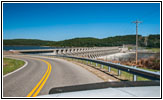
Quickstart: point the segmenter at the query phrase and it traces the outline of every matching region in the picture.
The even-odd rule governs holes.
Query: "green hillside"
[[[35,39],[12,39],[10,40],[4,40],[3,43],[5,45],[27,45],[40,46],[45,46],[56,42],[52,41],[47,41]]]
[[[111,46],[122,46],[124,44],[131,44],[135,45],[136,38],[135,37],[137,36],[133,35],[126,35],[124,36],[118,36],[105,38],[101,39],[88,37],[89,38],[76,38],[67,40],[59,41],[55,42],[57,41],[48,41],[33,39],[19,39],[5,40],[3,41],[4,45],[28,45],[43,46],[47,46],[64,47],[91,47],[98,46],[96,47]],[[145,41],[145,37],[144,37],[140,35],[138,36],[139,38],[139,46],[143,46],[159,48],[160,46],[160,35],[149,35],[147,38],[148,38],[147,41]],[[148,42],[146,43],[144,42]],[[146,44],[148,45],[145,45]]]

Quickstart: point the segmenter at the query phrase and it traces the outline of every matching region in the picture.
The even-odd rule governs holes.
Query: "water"
[[[3,50],[7,50],[5,51],[12,50],[22,50],[35,49],[57,49],[57,47],[49,47],[35,46],[3,46]]]

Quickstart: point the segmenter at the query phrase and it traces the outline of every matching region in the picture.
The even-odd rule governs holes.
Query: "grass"
[[[154,72],[157,72],[161,70],[157,70],[145,68],[139,68],[142,69]]]
[[[128,50],[132,49],[134,47],[128,47]]]
[[[160,48],[147,48],[147,50],[154,52],[160,52]]]
[[[13,71],[19,68],[25,64],[25,62],[24,61],[18,60],[7,58],[3,58],[3,75],[4,75]]]

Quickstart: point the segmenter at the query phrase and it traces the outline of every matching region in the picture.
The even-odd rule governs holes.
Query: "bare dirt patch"
[[[3,51],[3,55],[12,55],[21,54],[21,53],[13,51]]]

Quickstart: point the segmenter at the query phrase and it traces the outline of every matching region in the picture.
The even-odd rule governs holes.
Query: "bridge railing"
[[[108,72],[112,71],[111,70],[111,68],[117,69],[118,71],[118,75],[122,74],[121,73],[121,71],[127,72],[128,73],[133,74],[133,81],[137,81],[137,76],[139,76],[147,79],[152,80],[160,81],[160,74],[159,72],[155,72],[149,71],[142,69],[134,67],[123,65],[110,62],[102,61],[103,60],[98,60],[86,58],[76,57],[70,56],[56,55],[56,57],[70,58],[73,59],[79,60],[86,61],[86,63],[90,62],[91,63],[95,63],[97,67],[97,64],[101,64],[100,65],[104,66],[104,65],[108,67]],[[51,54],[50,56],[52,56]]]

